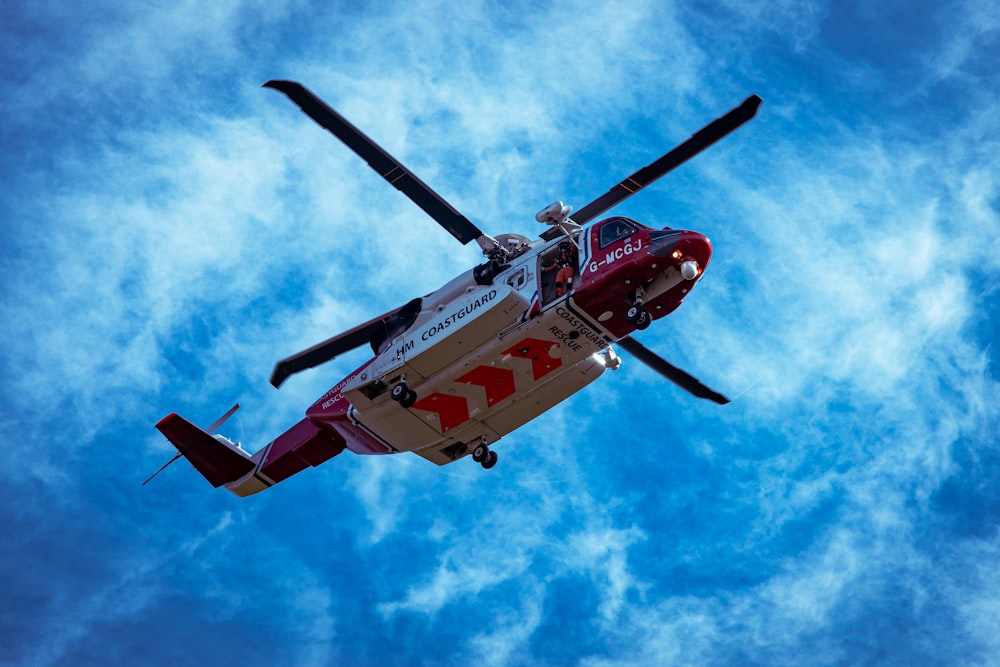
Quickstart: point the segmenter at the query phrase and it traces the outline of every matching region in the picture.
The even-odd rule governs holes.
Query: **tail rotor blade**
[[[647,348],[631,337],[624,337],[616,344],[637,359],[683,389],[695,396],[707,399],[721,405],[730,402],[728,398],[706,386],[700,381],[681,369],[671,364]]]
[[[316,122],[333,134],[364,160],[383,178],[409,198],[464,245],[483,235],[482,231],[443,198],[376,143],[306,88],[297,82],[282,80],[271,80],[262,85],[285,94]]]
[[[209,433],[213,433],[226,421],[241,407],[237,403],[205,430]]]
[[[687,140],[652,163],[636,172],[615,186],[606,193],[575,212],[572,216],[573,221],[582,225],[629,197],[696,155],[735,130],[753,118],[762,101],[758,95],[751,95],[743,103],[704,127]]]
[[[183,455],[179,452],[159,469],[143,482],[141,486],[145,486],[149,482],[164,470],[170,465],[180,458]]]

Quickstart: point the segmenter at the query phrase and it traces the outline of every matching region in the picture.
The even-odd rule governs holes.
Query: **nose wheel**
[[[641,299],[638,299],[626,312],[626,320],[634,324],[638,330],[642,330],[647,329],[653,318],[643,309]]]
[[[481,464],[484,469],[490,469],[494,467],[498,460],[498,455],[490,449],[484,439],[476,447],[472,453],[472,459],[476,462]]]

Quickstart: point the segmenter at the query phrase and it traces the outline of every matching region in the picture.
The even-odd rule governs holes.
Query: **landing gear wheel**
[[[395,385],[390,392],[390,396],[392,400],[399,402],[406,396],[409,391],[408,387],[404,382],[400,382]]]
[[[650,324],[653,318],[647,312],[641,311],[640,315],[635,321],[635,325],[637,329],[642,330],[646,329]]]
[[[628,322],[634,323],[638,321],[644,312],[641,306],[642,305],[634,304],[626,311],[625,317]]]
[[[479,463],[483,463],[487,458],[491,452],[486,444],[482,443],[475,447],[472,453],[472,458],[475,462]]]
[[[409,408],[415,403],[417,399],[417,395],[415,391],[411,390],[407,390],[403,396],[399,401],[400,405],[404,408]]]
[[[489,469],[493,468],[496,464],[498,460],[498,455],[493,451],[488,451],[485,459],[480,463],[484,469]]]

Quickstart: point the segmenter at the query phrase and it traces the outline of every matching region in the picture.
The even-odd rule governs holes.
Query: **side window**
[[[600,248],[604,248],[619,240],[627,237],[634,233],[635,229],[630,223],[622,219],[616,219],[608,222],[603,225],[600,230]]]
[[[526,284],[527,278],[527,268],[523,266],[517,270],[506,278],[505,282],[515,290],[520,290]]]

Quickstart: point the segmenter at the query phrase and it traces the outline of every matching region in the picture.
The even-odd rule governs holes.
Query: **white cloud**
[[[933,57],[927,57],[925,66],[930,74],[929,84],[933,85],[951,79],[965,79],[975,87],[975,75],[966,70],[971,66],[973,70],[984,65],[978,61],[986,55],[994,51],[1000,31],[1000,19],[998,19],[996,3],[991,0],[969,0],[960,4],[949,15],[950,20],[946,26],[947,32],[944,43],[940,49],[932,52]]]
[[[522,591],[516,608],[493,614],[489,618],[485,618],[478,624],[482,629],[474,633],[468,643],[469,659],[477,665],[499,666],[514,664],[528,664],[532,663],[531,650],[531,639],[544,619],[544,588],[537,583],[529,580],[522,583]]]

